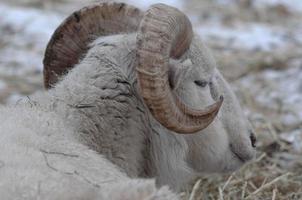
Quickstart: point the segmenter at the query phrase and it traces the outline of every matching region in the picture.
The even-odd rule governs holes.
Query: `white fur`
[[[228,172],[236,169],[253,157],[254,153],[249,137],[249,126],[233,93],[217,69],[211,55],[199,39],[195,37],[190,48],[181,59],[171,61],[178,77],[170,80],[176,80],[174,91],[184,102],[192,107],[202,108],[214,102],[222,94],[225,100],[219,114],[211,125],[198,133],[190,135],[181,135],[170,131],[160,125],[152,116],[142,101],[138,91],[135,70],[135,34],[102,37],[96,40],[83,60],[77,65],[51,90],[38,93],[10,107],[1,107],[0,113],[0,199],[164,199],[176,199],[178,198],[163,185],[168,185],[175,193],[184,188],[190,181],[203,173]],[[199,79],[213,82],[204,88],[197,87],[194,81]],[[182,70],[185,75],[178,75]],[[154,184],[153,177],[156,181],[158,187]]]

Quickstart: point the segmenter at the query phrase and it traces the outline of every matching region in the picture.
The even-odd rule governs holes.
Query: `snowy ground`
[[[201,35],[204,40],[214,52],[220,68],[227,78],[232,81],[232,85],[242,104],[247,115],[251,120],[259,136],[259,155],[266,154],[273,158],[287,155],[287,164],[281,163],[281,159],[274,161],[281,171],[297,164],[297,157],[302,154],[302,37],[302,0],[219,0],[213,1],[185,0],[142,1],[124,0],[143,9],[154,3],[161,2],[176,6],[188,14],[194,26],[195,32]],[[44,50],[49,39],[54,30],[71,10],[82,6],[83,2],[76,0],[50,0],[46,1],[32,0],[6,1],[0,0],[0,100],[0,104],[13,103],[22,97],[42,89],[42,62]],[[267,171],[267,179],[273,179],[280,174]],[[271,149],[274,144],[281,145],[279,149]],[[248,169],[254,171],[260,164]],[[300,190],[289,190],[289,193],[297,192]],[[268,196],[257,196],[265,200]],[[296,168],[289,168],[295,173]],[[273,188],[267,192],[274,192]]]

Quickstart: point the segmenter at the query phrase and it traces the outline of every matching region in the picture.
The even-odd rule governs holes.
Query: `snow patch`
[[[252,75],[247,78],[243,78],[243,80],[240,80],[240,84],[242,84],[243,88],[248,88],[251,93],[255,98],[258,103],[263,106],[271,109],[276,110],[280,109],[280,104],[283,114],[280,120],[286,125],[295,124],[301,122],[302,120],[302,66],[298,66],[283,70],[275,70],[269,69],[260,74]],[[253,85],[253,87],[249,86]]]
[[[302,140],[302,131],[298,129],[297,129],[293,131],[288,133],[284,133],[280,134],[280,138],[287,142],[292,144],[293,147],[296,152],[302,152],[302,144],[301,146]]]
[[[146,10],[150,5],[158,3],[162,3],[175,7],[179,9],[182,9],[183,7],[183,2],[180,0],[143,0],[139,1],[135,0],[127,0],[123,2],[126,2],[139,8]]]
[[[286,7],[290,10],[296,12],[301,12],[302,10],[302,1],[300,0],[253,0],[252,3],[252,5],[258,8],[270,6],[282,5]],[[216,0],[217,3],[223,5],[233,5],[238,4],[238,1],[236,0]]]
[[[283,5],[285,6],[292,11],[299,12],[301,12],[302,10],[302,1],[300,0],[254,0],[254,2],[253,2],[255,6],[268,6]]]
[[[4,81],[0,80],[0,91],[5,89],[7,85]]]
[[[25,37],[21,39],[26,39],[35,40],[39,44],[45,45],[57,26],[59,25],[62,20],[62,17],[58,16],[58,14],[51,13],[46,11],[36,10],[38,9],[21,8],[17,8],[9,7],[4,5],[0,5],[0,11],[1,15],[0,20],[0,27],[8,26],[17,32],[22,32],[23,37]]]
[[[242,48],[268,51],[281,46],[285,45],[286,32],[282,30],[277,28],[273,28],[266,26],[262,24],[258,24],[254,23],[255,24],[239,24],[232,28],[228,27],[218,24],[209,24],[201,26],[196,29],[197,33],[204,37],[208,39],[215,38],[226,41],[230,44],[230,47],[241,49]]]
[[[4,35],[1,42],[9,44],[9,46],[1,50],[0,59],[1,68],[6,68],[3,70],[7,75],[11,70],[16,74],[25,69],[28,70],[35,70],[42,71],[42,63],[43,53],[50,38],[55,29],[61,22],[63,18],[57,14],[52,13],[35,9],[10,7],[5,5],[0,4],[0,26],[1,34]]]

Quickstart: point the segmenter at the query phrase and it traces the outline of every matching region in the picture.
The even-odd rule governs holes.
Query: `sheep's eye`
[[[203,87],[207,86],[208,82],[206,81],[199,80],[195,80],[194,83],[198,86]]]

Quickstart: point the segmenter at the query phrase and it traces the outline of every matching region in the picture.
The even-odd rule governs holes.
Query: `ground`
[[[161,0],[142,1],[128,0],[127,2],[144,9],[149,5],[158,2],[163,2],[178,7],[188,15],[194,25],[194,31],[200,35],[214,53],[219,67],[232,86],[241,103],[245,113],[252,123],[258,138],[257,159],[231,175],[213,175],[196,180],[194,187],[183,194],[184,198],[192,200],[207,199],[302,199],[302,74],[302,0],[182,0]],[[13,104],[21,98],[43,89],[42,80],[42,61],[45,47],[53,31],[70,12],[92,1],[68,0],[10,0],[0,0],[0,104]]]

